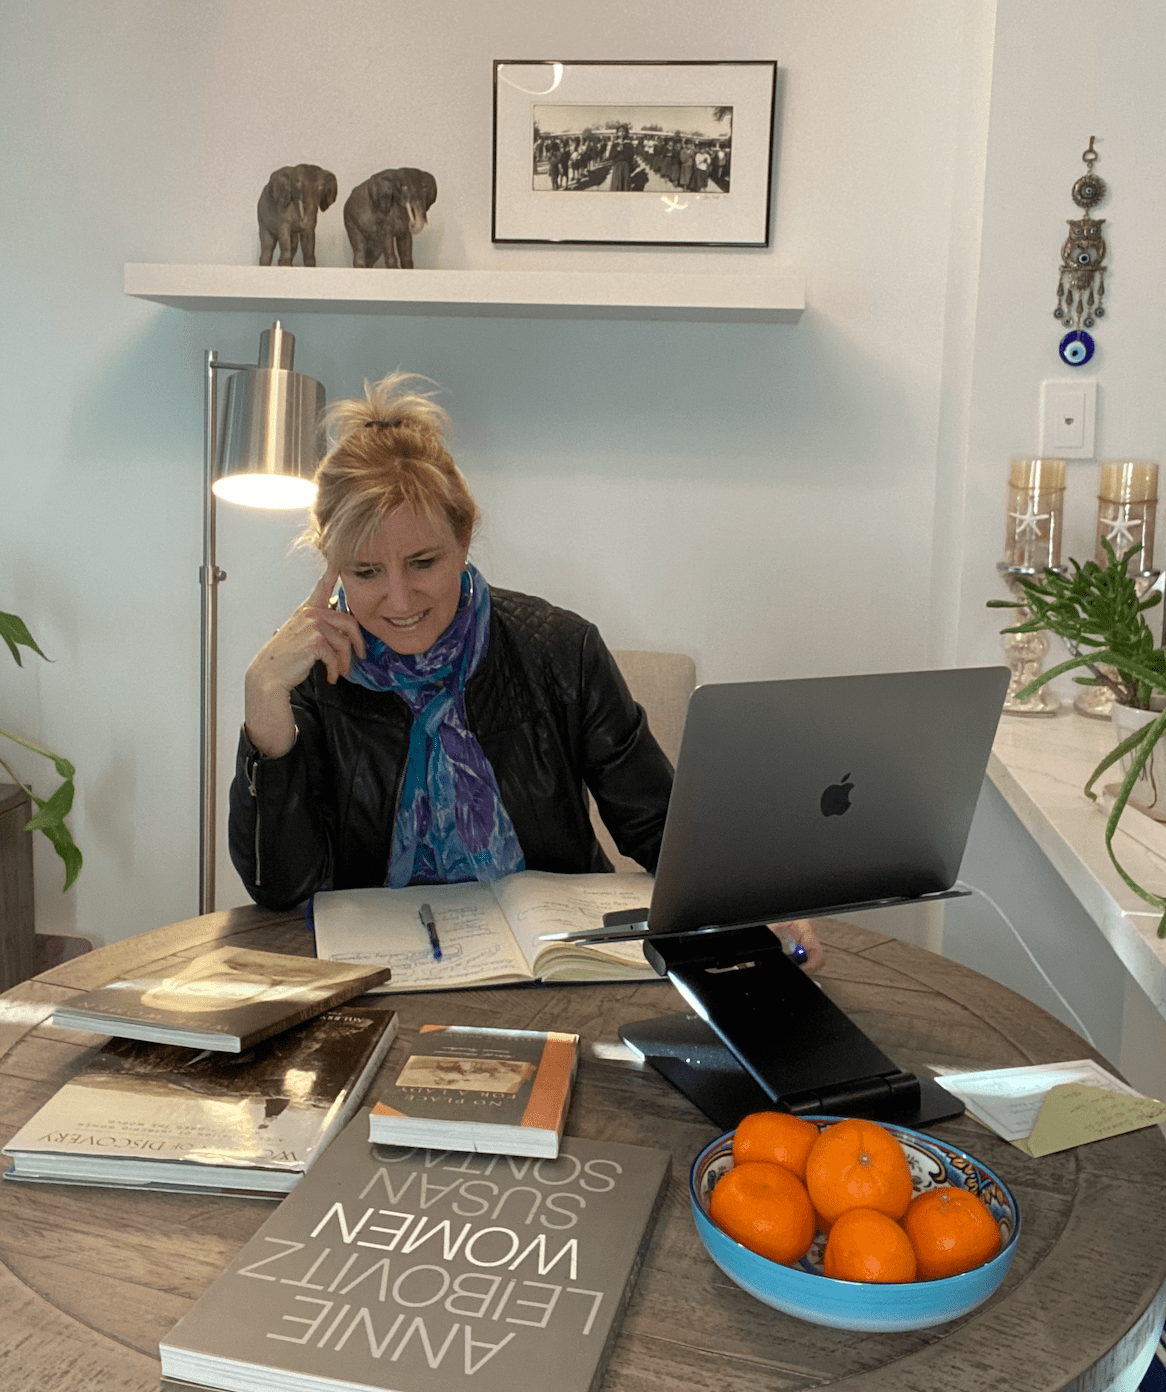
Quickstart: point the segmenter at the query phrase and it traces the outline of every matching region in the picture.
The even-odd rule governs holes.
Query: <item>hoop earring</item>
[[[461,587],[463,592],[459,605],[459,610],[471,607],[474,601],[474,587],[473,574],[467,563],[462,573]]]

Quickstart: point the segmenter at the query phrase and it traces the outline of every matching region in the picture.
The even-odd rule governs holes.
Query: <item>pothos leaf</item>
[[[0,611],[0,635],[4,640],[18,665],[23,665],[19,648],[20,644],[29,648],[44,659],[45,655],[36,643],[24,622],[18,616]]]
[[[28,793],[38,809],[24,829],[43,832],[59,855],[65,867],[64,890],[68,890],[79,874],[82,864],[82,855],[64,822],[73,805],[75,768],[70,761],[1,727],[0,734],[52,762],[62,782],[48,799],[39,798],[19,778],[4,760],[0,758],[0,765],[14,781]],[[0,634],[17,664],[22,666],[21,646],[46,658],[23,621],[16,615],[0,611]]]
[[[44,832],[65,866],[65,880],[62,891],[68,890],[76,879],[82,865],[82,855],[64,821],[72,807],[75,794],[72,765],[58,756],[48,755],[60,770],[62,765],[69,770],[61,785],[46,799],[38,797],[13,771],[6,761],[0,758],[0,767],[20,786],[25,790],[37,807],[37,811],[25,825],[25,830]],[[37,752],[43,752],[36,746],[1,728],[0,733]]]

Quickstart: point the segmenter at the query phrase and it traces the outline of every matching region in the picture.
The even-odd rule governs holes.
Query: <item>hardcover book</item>
[[[382,999],[342,1005],[236,1055],[119,1039],[111,1040],[23,1126],[2,1149],[12,1158],[8,1179],[188,1191],[245,1193],[277,1198],[291,1189],[356,1110],[397,1033],[397,1016]]]
[[[598,1387],[669,1181],[670,1154],[660,1150],[567,1137],[556,1160],[444,1153],[369,1144],[367,1114],[360,1113],[159,1346],[164,1377],[232,1392],[368,1392],[438,1392],[456,1386],[483,1392],[584,1392]]]
[[[151,965],[146,975],[112,980],[53,1009],[53,1025],[134,1039],[236,1053],[383,983],[390,975],[385,965],[359,967],[325,962],[315,958],[273,953],[237,947],[223,947],[192,957],[176,956]]]
[[[370,1141],[500,1154],[556,1157],[563,1132],[578,1060],[577,1034],[455,1026],[423,1025],[412,1051],[391,1085],[381,1088],[370,1115]]]
[[[491,884],[469,883],[401,888],[369,888],[316,893],[313,909],[318,957],[325,960],[388,966],[393,971],[389,991],[435,990],[517,982],[644,980],[659,979],[644,957],[641,943],[633,941],[601,944],[541,942],[541,934],[601,928],[604,913],[649,906],[653,878],[639,872],[569,875],[523,870]],[[419,912],[424,904],[431,908],[442,954],[437,960]]]

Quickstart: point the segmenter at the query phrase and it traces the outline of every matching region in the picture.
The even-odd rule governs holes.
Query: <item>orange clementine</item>
[[[823,1269],[826,1276],[838,1279],[868,1282],[908,1282],[916,1279],[917,1263],[915,1253],[907,1234],[897,1222],[879,1210],[859,1207],[846,1210],[836,1220],[830,1230],[823,1258]]]
[[[780,1263],[789,1264],[801,1258],[809,1248],[815,1235],[815,1223],[808,1195],[802,1181],[785,1167],[768,1161],[750,1161],[736,1166],[718,1179],[710,1197],[709,1210],[712,1220],[728,1235],[751,1250]]]
[[[808,1154],[819,1134],[818,1128],[810,1122],[788,1113],[773,1111],[751,1113],[741,1120],[735,1131],[732,1150],[734,1162],[738,1164],[754,1160],[764,1160],[781,1164],[804,1180]]]
[[[897,1220],[903,1216],[912,1198],[913,1188],[909,1166],[902,1149],[893,1135],[876,1122],[860,1119],[848,1119],[835,1124],[820,1134],[807,1159],[806,1184],[814,1208],[828,1228],[846,1210],[858,1207],[874,1208]]]
[[[945,1186],[922,1193],[913,1199],[903,1219],[903,1225],[916,1252],[920,1279],[935,1279],[960,1273],[982,1264],[996,1255],[1001,1245],[1001,1235],[997,1224],[986,1204],[976,1195],[960,1188]]]

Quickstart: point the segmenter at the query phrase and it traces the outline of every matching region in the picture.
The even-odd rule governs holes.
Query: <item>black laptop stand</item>
[[[885,1055],[786,954],[779,939],[764,925],[643,938],[645,956],[659,974],[668,977],[697,1013],[639,1021],[620,1028],[621,1038],[723,1130],[733,1129],[743,1115],[756,1110],[782,1110],[794,1113],[873,1117],[917,1128],[962,1114],[964,1104],[933,1081],[906,1072]],[[951,890],[924,900],[953,897]]]

